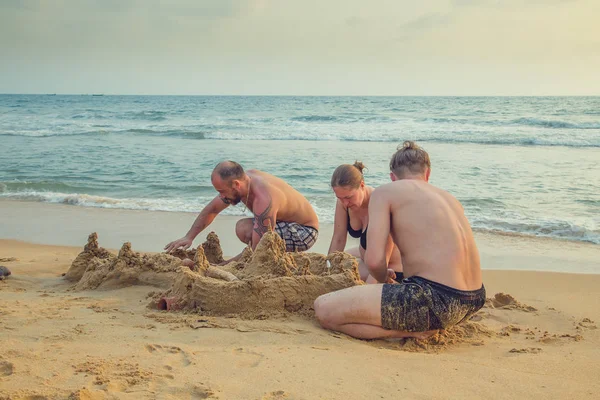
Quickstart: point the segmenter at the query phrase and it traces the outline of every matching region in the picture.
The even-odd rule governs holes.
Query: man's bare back
[[[315,211],[305,197],[283,180],[268,173],[258,170],[249,170],[245,172],[251,179],[251,193],[247,207],[257,214],[253,207],[256,198],[266,198],[268,195],[271,199],[271,207],[277,210],[277,221],[295,222],[318,229],[319,225],[318,218]],[[263,210],[256,210],[260,213]]]
[[[368,246],[365,258],[370,273],[380,284],[353,287],[321,296],[314,303],[316,317],[323,327],[343,332],[355,337],[364,338],[416,337],[423,338],[439,329],[446,329],[456,324],[469,319],[486,303],[486,293],[481,278],[479,255],[470,226],[458,201],[450,194],[428,183],[431,171],[431,164],[428,153],[413,142],[406,141],[390,159],[390,176],[392,183],[381,186],[372,192],[369,204],[369,227],[367,235]],[[388,265],[385,251],[390,234],[398,249],[402,259],[404,276],[399,277]]]
[[[405,277],[418,276],[461,290],[478,290],[482,284],[479,254],[470,226],[464,214],[463,208],[456,198],[449,193],[421,180],[403,179],[378,187],[374,195],[377,199],[379,207],[373,207],[372,213],[385,213],[385,217],[391,216],[390,233],[401,254]],[[381,203],[386,204],[382,208]]]

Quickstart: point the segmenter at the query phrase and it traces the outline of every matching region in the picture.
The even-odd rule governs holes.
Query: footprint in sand
[[[285,400],[290,399],[290,398],[289,394],[284,391],[280,390],[278,390],[267,394],[260,399],[263,400]]]
[[[74,366],[76,374],[85,374],[89,381],[89,385],[107,385],[101,389],[117,392],[127,391],[133,386],[153,380],[153,372],[140,367],[138,363],[133,363],[123,359],[112,359],[108,360],[99,358],[88,358],[85,362]]]
[[[573,335],[571,334],[551,334],[545,333],[542,337],[538,339],[538,342],[544,343],[546,344],[559,343],[565,340],[571,340],[577,342],[583,340],[583,336],[578,334]]]
[[[520,349],[514,348],[510,350],[509,349],[509,353],[517,353],[521,354],[526,353],[537,354],[543,351],[542,350],[541,348],[535,348],[531,347],[529,348],[522,348]]]
[[[594,321],[588,318],[584,318],[576,324],[576,329],[580,330],[581,329],[591,329],[589,330],[597,329],[597,327],[594,322]]]
[[[173,364],[177,364],[179,366],[188,367],[191,363],[188,354],[180,348],[175,346],[165,346],[157,344],[146,344],[145,347],[147,351],[153,354],[160,355],[166,358],[167,362],[165,366],[168,370],[173,370]]]
[[[5,361],[0,361],[0,376],[9,376],[13,374],[14,370],[14,366],[12,363]]]
[[[501,329],[501,330],[498,334],[498,336],[512,336],[510,335],[516,333],[520,333],[524,330],[522,328],[511,324],[509,324]],[[529,329],[526,333],[530,332]]]
[[[72,393],[68,398],[68,400],[102,400],[106,399],[105,391],[85,389],[85,388]]]
[[[42,395],[37,395],[33,394],[35,395],[26,395],[22,397],[18,397],[19,400],[50,400],[50,398],[46,396]],[[10,397],[9,398],[10,400]]]
[[[191,399],[195,400],[212,398],[216,398],[216,396],[214,392],[210,389],[196,385],[191,388],[190,395],[191,395]]]
[[[253,368],[258,366],[261,362],[264,357],[264,354],[259,353],[243,349],[244,348],[238,348],[234,350],[233,349],[233,353],[239,357],[239,361],[236,363],[240,367],[246,367]]]
[[[168,394],[166,398],[187,399],[195,400],[210,399],[218,398],[217,394],[211,389],[206,387],[201,384],[194,384],[192,385],[186,385],[183,387],[177,387],[161,386],[159,390],[164,394]]]

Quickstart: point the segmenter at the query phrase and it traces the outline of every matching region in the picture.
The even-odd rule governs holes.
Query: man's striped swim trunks
[[[310,249],[315,243],[318,237],[318,230],[312,227],[303,225],[293,222],[278,221],[274,230],[285,242],[287,252],[301,252]]]

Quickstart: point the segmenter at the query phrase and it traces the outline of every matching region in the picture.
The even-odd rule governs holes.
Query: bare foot
[[[424,340],[430,337],[439,332],[439,330],[429,330],[431,331],[421,332],[411,332],[409,337],[412,337],[420,340]]]

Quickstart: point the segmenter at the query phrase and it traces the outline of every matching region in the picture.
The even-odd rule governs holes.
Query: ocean
[[[197,212],[217,194],[210,184],[210,173],[219,160],[230,159],[240,162],[245,168],[261,169],[285,179],[309,199],[323,223],[333,222],[335,198],[328,182],[337,165],[362,160],[366,165],[365,182],[375,187],[389,181],[389,158],[403,140],[414,140],[430,153],[432,161],[431,183],[449,191],[460,200],[474,229],[482,231],[540,236],[600,244],[600,97],[366,97],[168,96],[13,95],[0,95],[0,199],[60,203],[80,207],[88,207]],[[243,205],[225,210],[228,215],[244,215]]]

